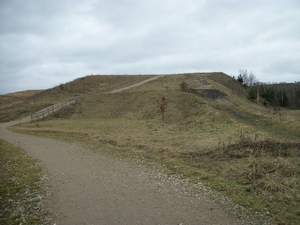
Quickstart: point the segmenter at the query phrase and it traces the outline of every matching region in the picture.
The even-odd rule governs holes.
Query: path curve
[[[39,160],[49,178],[53,193],[52,199],[49,203],[51,211],[55,214],[54,220],[57,225],[70,224],[95,224],[99,225],[104,224],[197,224],[245,224],[227,216],[220,206],[206,196],[197,194],[177,179],[169,179],[157,170],[150,169],[142,164],[130,162],[103,154],[88,149],[78,144],[67,143],[51,139],[10,132],[7,127],[19,122],[11,122],[0,125],[0,138],[20,147],[31,156]]]
[[[109,156],[102,151],[95,152],[79,144],[67,143],[52,139],[11,132],[7,128],[15,124],[29,122],[31,117],[27,117],[22,120],[0,124],[0,138],[22,148],[26,153],[40,161],[46,175],[47,175],[52,192],[52,199],[48,199],[48,204],[54,216],[54,220],[56,225],[111,224],[152,224],[188,224],[223,225],[246,224],[246,222],[228,216],[223,208],[213,201],[204,186],[198,185],[196,189],[178,179],[168,177],[155,168],[150,168],[140,163]],[[108,93],[115,93],[135,87],[159,78],[157,76],[129,86]]]

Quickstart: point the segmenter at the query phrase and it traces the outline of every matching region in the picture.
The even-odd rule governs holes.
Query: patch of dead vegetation
[[[36,161],[29,157],[21,150],[1,140],[0,141],[0,197],[1,201],[0,208],[0,224],[51,224],[47,209],[43,202],[43,198],[48,195],[43,188],[43,179],[40,167]]]

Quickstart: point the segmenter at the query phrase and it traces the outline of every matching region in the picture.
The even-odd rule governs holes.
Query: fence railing
[[[38,120],[43,119],[47,116],[56,111],[64,107],[72,104],[76,102],[77,98],[72,98],[59,103],[48,107],[41,110],[35,113],[31,114],[31,121],[35,121]]]

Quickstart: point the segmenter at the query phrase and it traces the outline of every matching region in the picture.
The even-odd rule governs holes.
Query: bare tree
[[[249,78],[249,84],[248,85],[252,87],[253,85],[257,82],[256,77],[253,73],[254,72],[250,71]]]
[[[249,78],[248,74],[247,69],[243,70],[244,69],[240,69],[239,72],[241,76],[243,79],[243,83],[244,85],[248,85],[249,83]]]
[[[163,96],[160,101],[158,100],[156,100],[156,101],[158,105],[159,110],[157,111],[161,114],[163,121],[165,117],[165,115],[167,104],[166,98]]]
[[[248,72],[247,69],[240,69],[239,72],[239,77],[241,77],[243,81],[243,85],[252,87],[257,82],[258,82],[255,75],[254,75],[252,71],[251,70],[248,76]]]
[[[183,91],[187,92],[188,90],[188,84],[184,81],[183,80],[181,84],[179,84],[181,91]]]

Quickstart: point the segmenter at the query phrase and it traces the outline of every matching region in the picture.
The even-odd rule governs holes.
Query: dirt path
[[[203,191],[204,187],[198,186],[197,192],[177,179],[170,179],[158,170],[152,169],[137,162],[129,162],[102,154],[94,152],[80,145],[61,142],[56,140],[15,133],[8,131],[7,127],[17,122],[13,122],[0,125],[0,138],[22,148],[31,156],[40,160],[45,172],[49,177],[53,195],[49,205],[55,216],[56,225],[67,224],[152,224],[244,224],[239,220],[231,218],[212,200]]]
[[[111,91],[110,91],[105,94],[109,94],[121,92],[132,88],[140,86],[144,84],[152,81],[157,79],[161,77],[163,77],[163,75],[160,75],[153,77],[142,81],[128,86],[121,88]]]
[[[179,179],[167,177],[158,169],[146,166],[141,163],[109,156],[100,150],[96,152],[78,144],[65,143],[60,141],[10,132],[7,127],[17,123],[30,122],[30,116],[19,121],[0,124],[0,138],[20,147],[31,156],[39,160],[49,181],[49,186],[52,192],[52,199],[47,199],[50,209],[53,213],[56,225],[111,224],[171,224],[196,225],[225,224],[246,224],[246,222],[230,217],[225,213],[226,209],[215,202],[204,186],[200,184],[195,187],[191,187]],[[158,78],[155,77],[109,93],[116,93],[137,86]]]

